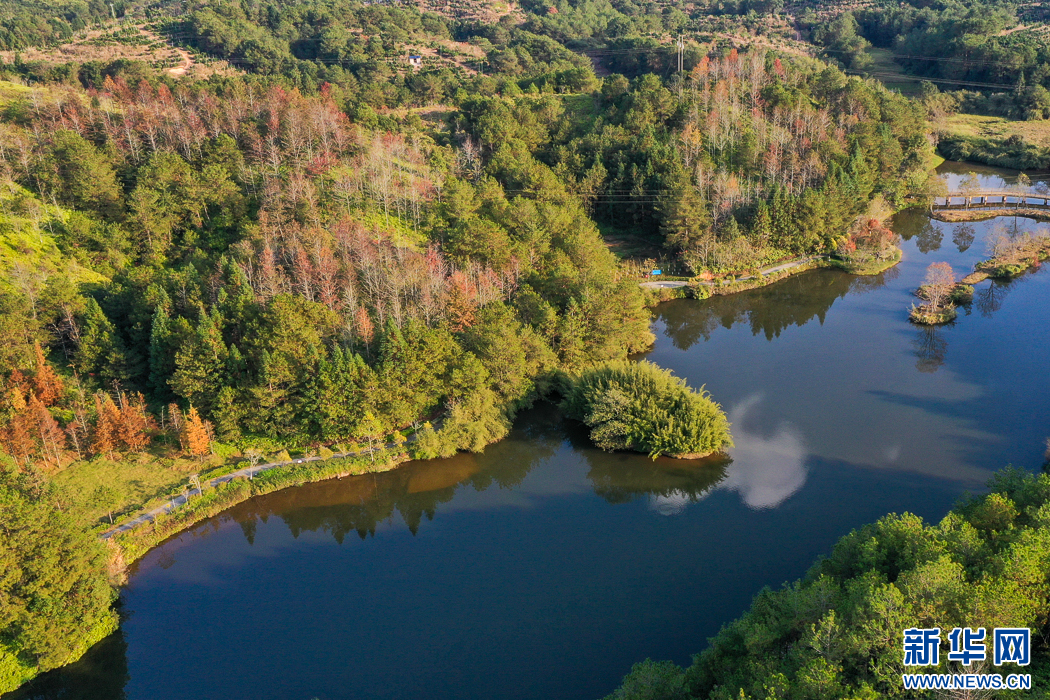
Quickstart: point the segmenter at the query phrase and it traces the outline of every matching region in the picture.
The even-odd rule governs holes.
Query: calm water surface
[[[654,323],[658,341],[647,358],[710,390],[731,415],[736,445],[728,461],[684,462],[601,452],[549,405],[522,414],[511,437],[480,454],[407,465],[393,472],[304,486],[252,500],[153,550],[134,570],[122,597],[123,627],[78,664],[40,679],[24,697],[167,699],[597,698],[611,691],[633,662],[649,657],[686,663],[722,625],[743,612],[758,589],[797,578],[843,534],[890,511],[911,511],[936,521],[967,491],[979,491],[992,471],[1009,463],[1038,469],[1050,430],[1050,275],[1042,270],[1007,284],[985,282],[953,325],[932,330],[909,325],[906,313],[928,263],[947,260],[962,275],[984,256],[983,236],[994,226],[1035,229],[1039,224],[1017,218],[970,224],[942,224],[907,211],[894,224],[905,239],[903,263],[879,277],[859,278],[832,271],[811,272],[761,290],[704,302],[678,301],[659,306]]]

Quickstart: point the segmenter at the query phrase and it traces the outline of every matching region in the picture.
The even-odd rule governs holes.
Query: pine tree
[[[61,379],[47,363],[40,344],[34,343],[35,371],[32,381],[33,390],[36,395],[45,406],[51,406],[62,394],[64,387]]]
[[[152,320],[149,350],[149,384],[152,389],[155,398],[164,398],[169,397],[171,393],[168,381],[174,369],[174,351],[171,345],[171,338],[170,319],[166,311],[162,306],[158,306]]]
[[[85,303],[85,314],[81,326],[81,333],[74,364],[79,371],[86,374],[99,374],[106,367],[111,356],[119,355],[122,349],[117,338],[114,326],[94,299],[89,296]]]
[[[95,397],[96,420],[92,440],[92,450],[95,454],[111,456],[117,445],[119,440],[120,412],[109,395],[100,391]]]
[[[58,423],[51,415],[44,403],[35,395],[31,395],[27,407],[27,414],[30,423],[33,427],[33,431],[39,439],[39,449],[41,457],[46,461],[53,461],[57,466],[60,462],[61,452],[65,445],[65,435]]]
[[[770,239],[772,232],[772,222],[768,204],[764,201],[759,201],[755,215],[752,221],[750,232],[750,237],[753,242],[760,245],[767,243]]]
[[[13,417],[4,433],[4,447],[7,452],[18,460],[27,460],[37,447],[30,432],[29,420],[24,412],[18,414]]]
[[[210,452],[211,434],[211,424],[200,417],[195,407],[191,406],[184,419],[181,439],[186,456],[195,456],[201,461]]]
[[[216,430],[220,439],[224,441],[232,441],[240,437],[241,433],[239,422],[241,410],[237,397],[237,392],[231,387],[226,386],[219,391],[216,401],[216,407],[214,413]]]
[[[148,445],[150,440],[149,434],[156,428],[155,420],[146,412],[144,396],[140,393],[128,396],[122,393],[119,396],[119,422],[117,428],[117,432],[120,442],[130,451],[140,451]]]
[[[175,362],[176,368],[169,382],[170,386],[177,394],[202,407],[209,413],[213,411],[218,394],[222,387],[226,385],[226,372],[227,350],[218,327],[220,319],[212,317],[202,311],[200,320],[193,336],[184,343],[177,352]]]

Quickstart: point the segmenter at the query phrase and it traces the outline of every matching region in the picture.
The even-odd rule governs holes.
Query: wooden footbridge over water
[[[958,193],[950,193],[945,196],[935,197],[931,209],[935,211],[1027,209],[1043,209],[1050,210],[1050,194],[1043,194],[1019,192],[1015,190],[990,190],[985,191]]]

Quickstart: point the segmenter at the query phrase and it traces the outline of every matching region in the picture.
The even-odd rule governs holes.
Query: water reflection
[[[924,224],[915,235],[916,239],[916,246],[919,251],[924,254],[936,251],[940,249],[943,237],[943,229],[939,226],[929,219],[925,219]]]
[[[916,367],[922,373],[934,373],[945,364],[948,345],[941,329],[935,326],[917,326],[918,337],[914,342],[915,349],[914,353],[917,358]]]
[[[798,491],[805,482],[807,473],[805,463],[807,452],[800,433],[793,425],[785,421],[769,434],[763,434],[754,424],[752,417],[763,400],[762,394],[754,394],[732,408],[729,415],[733,429],[735,446],[730,452],[733,462],[727,478],[720,487],[738,492],[745,504],[756,510],[774,508]]]
[[[957,224],[953,229],[952,240],[956,246],[959,253],[963,253],[967,251],[974,241],[976,233],[975,228],[971,225],[966,223]]]
[[[1013,187],[1017,185],[1017,177],[1020,171],[1009,169],[970,163],[947,161],[937,167],[937,172],[945,181],[950,191],[957,192],[963,190],[963,184],[967,179],[976,178],[978,185],[982,188],[995,190]],[[1034,176],[1032,180],[1033,188],[1037,189],[1045,181],[1045,177]]]
[[[758,414],[765,397],[755,393],[729,409],[735,445],[728,454],[700,460],[680,460],[661,458],[654,461],[623,453],[609,454],[586,448],[579,437],[573,437],[574,444],[590,465],[588,476],[596,493],[611,503],[625,503],[640,497],[647,497],[650,509],[663,515],[676,515],[716,490],[734,491],[749,508],[759,510],[776,507],[799,490],[805,483],[807,472],[805,464],[807,452],[799,431],[787,421],[783,422],[772,431],[764,431]]]
[[[1001,309],[1012,284],[1024,278],[1020,278],[1011,281],[991,279],[986,285],[979,287],[975,292],[973,304],[984,317],[990,317]]]
[[[482,455],[460,454],[450,458],[408,463],[388,472],[361,475],[306,485],[255,498],[228,511],[221,519],[237,521],[247,542],[253,545],[259,521],[279,516],[295,539],[305,532],[325,532],[341,543],[352,532],[362,539],[375,535],[378,526],[399,516],[414,536],[425,521],[433,520],[440,506],[451,502],[465,487],[479,493],[494,486],[507,491],[549,494],[578,491],[571,482],[559,484],[553,479],[519,488],[535,467],[553,458],[567,438],[571,451],[588,465],[587,478],[594,492],[610,503],[626,503],[638,498],[648,498],[658,512],[668,512],[698,501],[720,483],[741,491],[754,507],[768,507],[769,496],[752,496],[768,489],[758,483],[762,469],[756,456],[778,451],[745,446],[764,442],[768,439],[743,435],[741,453],[746,458],[740,469],[726,470],[732,461],[723,455],[702,460],[652,459],[637,453],[606,453],[591,445],[585,427],[563,418],[554,406],[545,404],[533,409],[510,438],[488,447]],[[213,528],[201,527],[193,535],[206,537]],[[521,500],[500,505],[525,505]],[[173,557],[174,549],[168,549],[164,557]],[[457,507],[470,508],[469,503],[459,503]]]
[[[815,317],[821,325],[833,303],[851,293],[861,293],[875,290],[885,285],[900,273],[895,267],[873,276],[855,276],[833,272],[813,273],[791,277],[773,285],[742,294],[714,297],[701,303],[691,303],[684,305],[661,304],[656,310],[657,319],[663,322],[666,335],[677,349],[686,350],[702,340],[709,340],[713,332],[720,327],[728,329],[739,323],[748,324],[753,335],[762,335],[770,342],[790,326],[803,326]]]

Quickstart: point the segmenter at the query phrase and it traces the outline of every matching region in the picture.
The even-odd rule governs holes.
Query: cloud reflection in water
[[[805,463],[806,450],[799,432],[789,423],[782,423],[771,436],[749,431],[747,427],[748,419],[763,400],[762,394],[753,394],[731,409],[729,413],[735,445],[729,452],[730,457],[725,476],[712,490],[725,489],[737,492],[748,507],[757,510],[775,508],[795,493],[804,485],[807,475]],[[679,491],[671,491],[666,493],[651,493],[648,497],[648,509],[665,516],[680,514],[691,504],[702,500],[709,492],[698,494]]]
[[[753,394],[732,409],[730,415],[735,445],[729,452],[733,460],[726,479],[718,487],[737,491],[746,505],[753,509],[766,509],[776,507],[799,490],[805,482],[807,474],[805,463],[806,450],[801,437],[796,429],[788,423],[782,423],[773,435],[768,436],[748,431],[746,424],[747,417],[763,399],[761,394]]]

